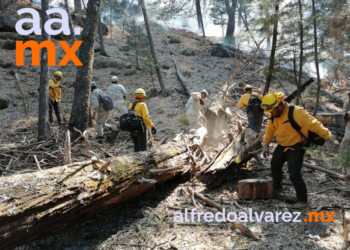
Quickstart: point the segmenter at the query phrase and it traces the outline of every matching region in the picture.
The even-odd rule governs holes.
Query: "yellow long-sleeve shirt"
[[[149,117],[149,112],[146,103],[142,102],[140,102],[136,104],[134,109],[137,115],[142,118],[145,125],[152,128],[156,126],[152,123],[152,122]],[[133,104],[131,103],[128,108],[129,109],[131,109]]]
[[[292,146],[305,140],[292,126],[288,119],[289,104],[285,102],[286,106],[283,113],[280,117],[276,117],[272,120],[269,120],[265,133],[264,140],[264,144],[268,146],[272,140],[275,134],[276,138],[278,144],[285,147]],[[306,110],[300,107],[295,106],[293,117],[295,121],[301,128],[300,132],[306,137],[308,136],[308,132],[309,130],[317,134],[321,137],[326,140],[333,136],[328,129],[323,126],[317,119],[308,114]],[[271,113],[269,117],[271,119]]]
[[[52,79],[50,80],[49,81],[49,98],[53,100],[54,101],[58,102],[58,98],[59,100],[61,97],[61,88],[59,87],[60,83],[60,81],[55,80],[57,79]]]
[[[255,92],[248,92],[248,93],[243,94],[240,100],[237,105],[238,108],[241,108],[248,105],[249,100],[252,94],[258,96],[259,99],[261,100],[263,97],[257,93]]]

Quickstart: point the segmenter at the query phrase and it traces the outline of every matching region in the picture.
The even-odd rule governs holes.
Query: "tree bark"
[[[274,20],[273,35],[272,45],[270,57],[269,67],[264,90],[264,94],[268,93],[272,77],[273,70],[275,61],[275,56],[277,44],[278,25],[279,5],[279,0],[277,0],[275,7],[275,11],[273,19]]]
[[[71,38],[73,43],[75,42],[75,38],[74,27],[71,16],[69,7],[68,0],[63,1],[65,2],[65,6],[69,19],[69,26],[71,34]]]
[[[162,77],[160,69],[156,55],[153,42],[151,31],[149,25],[147,14],[144,2],[144,0],[140,0],[141,5],[145,23],[147,34],[153,59],[157,75],[161,89],[162,94],[165,95],[166,95],[166,91],[164,83]]]
[[[138,153],[128,156],[115,157],[110,166],[110,171],[102,172],[103,165],[99,170],[91,162],[84,165],[60,167],[45,170],[39,172],[3,177],[1,181],[1,189],[2,197],[9,197],[0,203],[0,244],[2,250],[9,249],[22,245],[28,242],[57,232],[75,223],[83,221],[90,217],[135,197],[153,187],[157,182],[161,183],[172,178],[176,173],[180,173],[186,168],[187,156],[183,141],[167,143],[147,152]],[[36,188],[27,189],[28,185]],[[151,171],[160,169],[163,171]]]
[[[231,4],[230,6],[229,0],[225,0],[226,11],[227,11],[228,16],[228,20],[226,32],[226,38],[231,38],[234,36],[235,28],[235,16],[237,5],[237,0],[231,0]]]
[[[83,0],[74,0],[74,12],[78,13],[82,13],[82,5],[81,1]]]
[[[103,33],[102,27],[101,14],[99,15],[98,26],[98,30],[100,41],[101,51],[100,49],[100,54],[104,56],[108,56],[108,55],[105,50],[104,42]]]
[[[299,15],[300,21],[299,19],[300,35],[300,43],[299,62],[299,75],[297,85],[298,95],[297,93],[296,105],[299,105],[299,99],[301,98],[300,93],[301,95],[300,90],[302,78],[303,60],[303,18],[302,5],[301,0],[298,0],[299,11]]]
[[[201,9],[200,0],[196,0],[196,10],[197,14],[198,28],[199,32],[202,32],[203,36],[204,38],[205,36],[205,31],[203,22],[202,13]]]
[[[79,53],[80,61],[82,62],[83,66],[78,67],[76,77],[76,82],[73,102],[71,114],[69,124],[69,129],[72,133],[72,139],[74,140],[79,135],[74,131],[74,127],[82,131],[85,131],[88,125],[89,110],[90,92],[90,86],[92,71],[92,67],[94,56],[94,39],[95,31],[97,26],[101,0],[91,0],[88,2],[87,13],[86,18],[82,34],[82,38],[83,42],[79,49],[85,53]]]
[[[320,92],[321,87],[320,80],[320,76],[318,58],[317,32],[316,15],[315,4],[314,0],[312,0],[312,9],[313,19],[314,37],[314,47],[315,59],[315,63],[317,79],[317,86],[318,86],[317,90],[317,94],[315,107],[313,112],[313,116],[316,116],[319,104]]]
[[[49,88],[48,83],[48,52],[46,47],[41,50],[41,61],[40,66],[41,68],[39,94],[39,107],[38,130],[38,141],[42,141],[46,139],[49,130],[48,121],[48,91]],[[48,16],[46,12],[49,8],[49,0],[41,0],[41,4],[42,10],[41,14],[42,16],[42,23],[46,23]],[[49,36],[43,28],[42,31],[42,41],[50,40]]]

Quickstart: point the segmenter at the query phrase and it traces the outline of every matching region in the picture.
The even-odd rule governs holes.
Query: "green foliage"
[[[350,166],[349,164],[350,160],[350,146],[348,146],[341,150],[340,151],[332,160],[332,162],[335,168],[341,167],[344,168],[349,168]]]
[[[218,0],[214,0],[212,4],[212,6],[210,10],[210,17],[215,25],[220,25],[222,29],[222,34],[224,37],[224,26],[227,25],[228,20],[227,15],[227,13],[224,1]]]

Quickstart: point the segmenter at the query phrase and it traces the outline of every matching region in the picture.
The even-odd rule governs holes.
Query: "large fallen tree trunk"
[[[323,96],[325,96],[329,98],[332,102],[333,103],[341,107],[343,107],[344,103],[344,100],[343,100],[337,96],[321,88],[320,93]],[[313,84],[311,84],[311,86],[313,89],[317,89],[318,88],[317,85]]]
[[[148,190],[158,182],[160,183],[170,179],[177,173],[183,172],[186,167],[187,159],[186,148],[182,140],[168,143],[145,152],[114,158],[106,174],[102,171],[97,164],[89,164],[69,167],[69,165],[54,168],[33,173],[14,175],[1,178],[0,187],[1,191],[0,198],[0,243],[1,249],[10,249],[60,230],[71,224],[85,220],[89,217],[118,204],[126,201]]]
[[[208,189],[212,189],[216,187],[222,183],[229,176],[233,169],[241,167],[244,163],[248,161],[257,154],[261,152],[260,147],[260,143],[264,133],[262,133],[258,136],[254,131],[248,128],[243,130],[240,135],[233,139],[233,141],[219,153],[216,159],[205,169],[201,171],[201,181],[206,184]]]

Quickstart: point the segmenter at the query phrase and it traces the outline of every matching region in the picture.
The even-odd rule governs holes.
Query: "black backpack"
[[[114,108],[113,101],[109,96],[105,94],[104,94],[101,90],[102,94],[100,94],[100,101],[104,110],[107,111],[109,111],[113,109]]]
[[[307,138],[300,132],[301,128],[296,122],[293,117],[293,114],[295,106],[294,105],[290,105],[289,107],[288,116],[288,120],[283,123],[285,123],[289,121],[291,124],[291,125],[305,140],[304,146],[307,147],[311,146],[312,145],[316,145],[320,146],[325,144],[325,139],[324,139],[317,134],[311,131],[308,131],[308,134]],[[271,120],[272,120],[273,123],[273,117]]]
[[[247,113],[248,112],[252,112],[257,113],[264,111],[263,110],[260,105],[261,105],[262,102],[257,95],[253,94],[252,93],[248,102],[248,104],[246,108]]]
[[[132,109],[129,109],[127,113],[123,114],[120,118],[119,122],[120,128],[120,130],[124,131],[133,132],[143,128],[142,122],[143,124],[143,122],[141,117],[138,117],[134,109],[136,105],[139,102],[134,102],[131,108]]]

